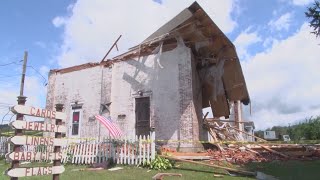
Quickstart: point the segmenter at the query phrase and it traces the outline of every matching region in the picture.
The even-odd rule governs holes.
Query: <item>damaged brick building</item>
[[[68,128],[67,137],[87,137],[108,136],[108,132],[95,120],[94,116],[100,113],[109,114],[127,136],[132,138],[136,135],[147,135],[154,129],[156,140],[168,140],[169,145],[171,140],[191,140],[195,142],[170,143],[178,146],[182,149],[201,147],[196,141],[203,140],[208,140],[208,132],[203,127],[203,119],[202,108],[211,107],[214,117],[230,117],[230,105],[241,102],[247,106],[250,101],[240,63],[234,46],[200,6],[195,2],[151,35],[140,44],[132,48],[127,52],[114,58],[97,63],[88,63],[62,69],[50,70],[47,97],[47,108],[52,109],[56,103],[62,103],[68,116],[66,123]]]

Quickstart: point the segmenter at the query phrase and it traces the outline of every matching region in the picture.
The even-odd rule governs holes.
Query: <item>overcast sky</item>
[[[112,52],[110,57],[126,51],[130,47],[136,45],[185,8],[192,4],[192,0],[92,0],[49,1],[37,0],[20,1],[16,0],[0,1],[0,20],[1,26],[0,43],[0,119],[8,110],[8,106],[16,103],[16,96],[18,95],[21,70],[20,61],[23,57],[23,52],[26,48],[29,52],[28,64],[35,69],[28,68],[26,81],[25,94],[28,98],[27,104],[37,106],[44,107],[46,91],[45,81],[39,74],[47,78],[47,74],[50,69],[66,67],[83,63],[100,61],[108,49],[119,35],[123,35],[118,45],[120,52]],[[246,119],[254,121],[257,129],[262,129],[277,125],[286,125],[295,123],[311,116],[320,115],[320,85],[319,81],[320,75],[319,67],[320,63],[320,39],[316,39],[310,32],[304,12],[307,6],[312,4],[314,0],[199,0],[198,2],[220,28],[231,40],[235,44],[242,66],[252,103],[252,115],[248,115],[248,108],[245,109]],[[17,64],[6,65],[13,61]],[[11,119],[7,115],[4,120]]]

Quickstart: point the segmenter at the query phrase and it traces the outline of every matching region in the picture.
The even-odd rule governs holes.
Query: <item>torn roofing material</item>
[[[211,106],[214,117],[229,116],[229,101],[235,101],[239,100],[246,105],[248,105],[250,101],[249,95],[241,67],[240,62],[233,44],[224,34],[206,13],[196,1],[192,5],[185,9],[171,20],[161,27],[155,32],[147,38],[139,45],[131,48],[131,52],[138,49],[141,53],[141,49],[145,46],[151,46],[159,41],[165,41],[169,44],[171,36],[181,36],[186,44],[192,49],[193,53],[198,61],[197,65],[199,72],[203,74],[201,81],[202,81],[202,96],[203,108]]]
[[[177,46],[177,39],[182,39],[185,44],[191,49],[197,64],[197,70],[201,76],[202,94],[202,108],[211,107],[214,117],[230,116],[229,106],[229,102],[235,101],[239,100],[246,105],[250,103],[249,95],[241,67],[240,62],[233,44],[224,34],[200,6],[196,1],[192,5],[185,9],[171,20],[165,24],[138,45],[131,48],[125,53],[115,57],[110,60],[101,62],[100,65],[108,66],[114,63],[134,58],[140,56],[146,56],[154,53],[154,49],[161,45],[164,51],[171,50]],[[65,68],[69,71],[76,70],[78,66],[69,68]],[[89,62],[83,68],[93,66]],[[57,71],[67,71],[65,70],[54,70]]]

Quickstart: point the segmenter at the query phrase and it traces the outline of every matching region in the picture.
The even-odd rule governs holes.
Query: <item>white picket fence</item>
[[[152,133],[151,136],[144,136],[136,137],[133,139],[129,139],[125,138],[121,139],[117,139],[105,138],[98,142],[98,138],[88,141],[80,141],[75,142],[74,140],[70,139],[66,147],[62,147],[63,158],[61,159],[62,163],[83,164],[103,163],[111,159],[115,163],[120,164],[137,165],[142,163],[145,161],[150,161],[155,158],[155,137]],[[26,145],[22,147],[22,151],[29,152],[53,152],[53,146],[34,146]],[[4,154],[8,152],[7,148]],[[0,150],[2,147],[0,144]]]

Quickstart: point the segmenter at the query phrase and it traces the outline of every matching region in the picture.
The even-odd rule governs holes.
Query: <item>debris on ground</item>
[[[233,144],[230,146],[224,147],[224,151],[214,150],[209,149],[207,151],[211,157],[210,162],[213,164],[219,162],[225,161],[234,164],[245,164],[251,162],[270,162],[276,160],[284,161],[289,160],[315,160],[320,159],[319,153],[318,149],[311,145],[306,146],[300,145],[244,145],[246,146]]]
[[[122,170],[124,168],[120,167],[114,167],[116,168],[111,168],[107,170],[109,171],[113,171]]]
[[[260,172],[258,170],[256,178],[258,180],[279,180],[275,177],[270,175],[264,174],[266,173]]]
[[[151,178],[154,180],[161,180],[166,176],[175,176],[182,177],[182,174],[174,173],[157,173],[156,175]]]

